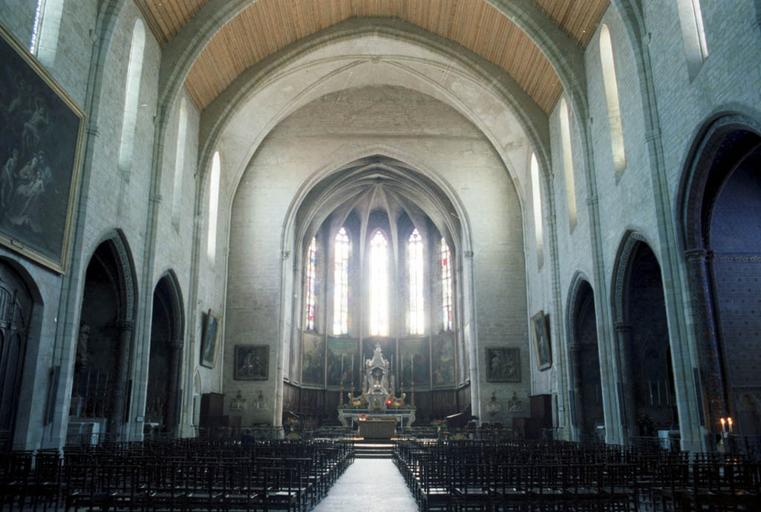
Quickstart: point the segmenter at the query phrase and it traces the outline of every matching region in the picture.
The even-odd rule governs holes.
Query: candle
[[[733,431],[733,421],[731,417],[727,417],[727,421],[728,427],[729,432],[732,433]]]
[[[726,432],[726,422],[724,418],[720,418],[721,427],[721,431],[724,432]]]

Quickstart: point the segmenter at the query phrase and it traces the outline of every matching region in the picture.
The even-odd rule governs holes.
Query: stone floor
[[[415,512],[419,510],[401,475],[391,460],[387,459],[356,459],[331,489],[328,494],[315,508],[313,512],[352,512],[356,511],[371,512]]]

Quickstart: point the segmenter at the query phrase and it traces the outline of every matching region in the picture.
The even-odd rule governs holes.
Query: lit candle
[[[729,432],[732,433],[733,431],[733,421],[731,417],[727,417],[727,421],[728,427]]]
[[[726,432],[726,422],[724,418],[720,418],[721,427],[721,431],[724,432]]]

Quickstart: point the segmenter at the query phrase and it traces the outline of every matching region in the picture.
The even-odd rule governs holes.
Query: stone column
[[[121,440],[124,439],[123,431],[125,410],[128,391],[127,387],[128,381],[129,355],[134,325],[133,321],[121,321],[116,326],[119,332],[119,338],[117,350],[116,373],[113,386],[113,402],[110,414],[108,420],[108,434]]]
[[[630,351],[631,337],[631,325],[623,322],[616,322],[615,326],[618,360],[619,374],[617,381],[619,387],[617,394],[619,401],[619,411],[623,437],[622,442],[627,443],[633,435],[637,435],[635,416],[636,410],[634,380]]]
[[[580,364],[579,365],[580,358],[581,346],[578,342],[574,342],[569,345],[571,376],[572,380],[571,385],[574,394],[573,411],[573,415],[571,415],[571,424],[575,427],[578,440],[582,440],[584,433],[584,423],[583,412],[581,408],[582,378]]]
[[[183,341],[180,339],[169,341],[170,354],[169,361],[168,387],[165,416],[165,423],[167,431],[176,435],[178,432],[179,398],[178,393],[179,375],[179,371],[181,360]]]
[[[695,382],[698,403],[704,405],[703,420],[709,432],[716,431],[719,418],[728,415],[728,406],[726,394],[725,381],[719,344],[717,337],[714,306],[712,300],[712,292],[710,288],[711,274],[710,270],[713,259],[713,252],[702,249],[693,249],[686,251],[687,270],[692,298],[692,306],[696,332],[697,349],[700,366],[699,370],[700,382]]]

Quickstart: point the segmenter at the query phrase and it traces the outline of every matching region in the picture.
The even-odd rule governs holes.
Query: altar
[[[374,420],[394,420],[394,425],[401,431],[411,426],[415,421],[416,408],[392,409],[388,409],[381,413],[371,411],[365,408],[338,408],[338,419],[344,427],[350,427],[354,428],[363,421]]]
[[[362,437],[378,439],[382,438],[389,439],[397,430],[401,431],[413,424],[415,420],[415,409],[414,404],[406,404],[406,394],[402,392],[397,398],[393,385],[393,378],[389,361],[383,357],[380,345],[376,345],[372,358],[365,361],[362,388],[362,393],[358,396],[348,393],[348,404],[344,404],[342,395],[338,410],[338,419],[344,427],[352,427],[359,426],[359,433]]]

